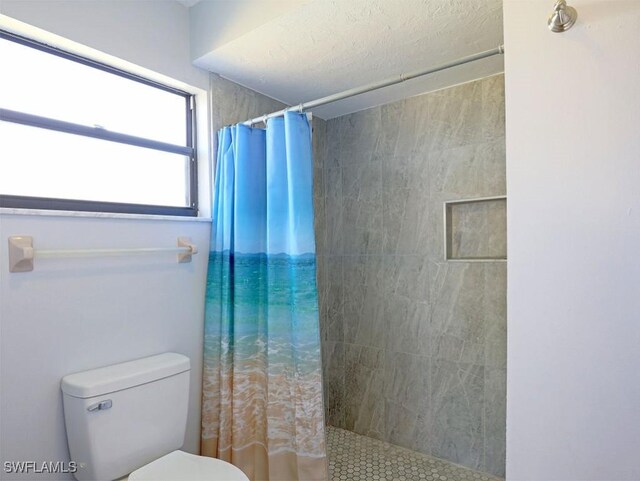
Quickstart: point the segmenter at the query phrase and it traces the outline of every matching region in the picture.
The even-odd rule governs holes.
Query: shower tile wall
[[[499,75],[327,121],[316,134],[316,218],[318,253],[318,269],[327,423],[504,477],[506,374],[506,265],[502,263],[444,262],[443,201],[505,194],[504,79]],[[487,230],[495,221],[478,225],[478,236],[497,235]]]

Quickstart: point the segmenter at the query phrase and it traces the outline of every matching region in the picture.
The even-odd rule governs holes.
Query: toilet
[[[184,441],[187,419],[190,377],[190,360],[186,356],[175,353],[164,353],[158,355],[64,376],[61,382],[66,430],[71,459],[77,464],[76,479],[82,481],[250,481],[242,471],[229,463],[213,458],[194,455],[180,450]]]

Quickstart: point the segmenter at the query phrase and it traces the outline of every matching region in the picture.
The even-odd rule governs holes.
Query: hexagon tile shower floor
[[[333,427],[327,425],[327,435],[330,477],[331,481],[488,481],[502,481],[492,476],[461,467],[439,459],[351,432]]]

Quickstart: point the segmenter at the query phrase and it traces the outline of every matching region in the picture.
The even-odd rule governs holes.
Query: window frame
[[[186,121],[185,146],[176,145],[141,137],[111,131],[98,127],[93,127],[6,109],[0,108],[0,120],[45,129],[166,152],[188,156],[188,185],[189,205],[184,207],[157,205],[84,200],[0,194],[0,208],[18,208],[136,214],[185,216],[198,217],[198,184],[197,167],[196,110],[195,95],[180,89],[169,86],[106,64],[64,50],[29,38],[0,29],[0,39],[11,41],[109,73],[184,97]]]

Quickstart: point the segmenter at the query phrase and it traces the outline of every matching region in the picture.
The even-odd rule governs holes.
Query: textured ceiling
[[[440,64],[481,51],[493,48],[502,43],[502,0],[233,0],[203,0],[190,9],[192,56],[195,64],[290,105],[296,104],[390,77]],[[324,118],[331,118],[410,96],[497,73],[503,70],[502,56],[483,60],[347,100],[314,109],[314,113]]]

